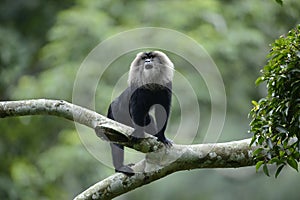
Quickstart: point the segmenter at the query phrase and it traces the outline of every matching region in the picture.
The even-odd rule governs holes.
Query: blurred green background
[[[75,76],[80,65],[89,52],[102,41],[115,34],[137,27],[154,26],[177,30],[193,38],[205,48],[219,68],[225,84],[227,99],[227,112],[225,126],[219,141],[230,141],[250,137],[247,132],[249,128],[249,120],[247,116],[251,108],[251,99],[258,99],[265,94],[265,89],[254,84],[261,68],[265,63],[270,44],[277,38],[300,23],[300,2],[296,0],[286,0],[283,7],[273,1],[249,0],[239,1],[229,0],[150,1],[128,0],[113,1],[81,0],[51,0],[47,1],[37,0],[16,1],[2,0],[0,6],[0,101],[39,98],[64,99],[72,102],[72,93]],[[102,164],[91,155],[82,144],[72,122],[60,118],[45,116],[26,116],[28,117],[0,119],[0,199],[70,199],[94,183],[112,174],[114,170]],[[300,195],[296,188],[300,187],[299,174],[287,168],[278,178],[267,177],[252,167],[238,169],[203,169],[176,173],[117,198],[118,199],[226,199],[299,199]],[[124,73],[113,67],[107,73],[97,91],[97,111],[102,114],[106,114],[115,82]],[[195,73],[182,70],[196,91],[201,111],[201,123],[205,127],[208,119],[205,114],[210,112],[210,100],[206,88]],[[172,116],[168,130],[173,130],[180,115],[176,101],[174,101]],[[127,71],[133,54],[120,58],[126,64],[122,70]],[[185,63],[174,57],[175,66]],[[177,84],[177,90],[183,89]],[[196,138],[195,143],[202,142]]]

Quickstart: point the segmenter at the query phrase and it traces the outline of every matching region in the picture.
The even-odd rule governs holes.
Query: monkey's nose
[[[150,63],[151,61],[151,59],[147,58],[147,60],[146,58],[144,62],[146,63]]]
[[[145,59],[144,63],[145,65],[145,69],[151,69],[153,67],[151,59]]]

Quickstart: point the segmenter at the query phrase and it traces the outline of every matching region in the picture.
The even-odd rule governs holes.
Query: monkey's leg
[[[166,109],[161,109],[161,107],[155,108],[155,115],[157,127],[158,132],[153,136],[156,136],[158,139],[160,141],[166,145],[167,147],[171,147],[173,142],[170,140],[166,138],[164,134],[167,126],[169,115],[169,108],[166,104],[164,107]]]
[[[143,107],[141,105],[137,105],[137,106],[132,108],[131,111],[132,118],[134,129],[133,133],[131,134],[133,141],[134,139],[137,143],[141,138],[144,138],[145,136],[144,132],[145,120],[146,113],[145,112],[143,109],[138,109]]]
[[[125,174],[129,176],[135,175],[133,169],[128,166],[123,164],[124,160],[124,146],[118,144],[112,143],[111,142],[112,155],[113,163],[116,172],[120,172]]]

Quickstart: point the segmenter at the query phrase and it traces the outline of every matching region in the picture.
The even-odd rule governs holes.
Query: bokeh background
[[[273,1],[247,0],[241,1],[233,0],[219,1],[215,0],[157,1],[122,0],[118,1],[76,0],[51,0],[47,1],[37,0],[16,1],[2,0],[0,4],[0,101],[39,98],[64,99],[71,102],[74,81],[80,65],[91,50],[102,41],[115,34],[134,28],[149,26],[169,28],[179,31],[191,37],[203,46],[215,62],[222,75],[227,95],[227,109],[225,125],[218,142],[237,140],[252,136],[248,133],[250,120],[248,114],[251,108],[251,99],[258,99],[265,94],[264,86],[256,87],[254,83],[262,66],[266,63],[270,43],[300,23],[300,2],[296,0],[286,0],[283,7]],[[26,116],[28,117],[0,119],[0,199],[70,199],[94,183],[112,174],[114,170],[101,163],[90,154],[82,143],[72,122],[60,118],[45,116]],[[116,199],[218,199],[299,199],[300,195],[297,189],[300,185],[299,174],[287,168],[277,178],[264,176],[261,172],[256,173],[254,166],[240,169],[202,169],[176,173],[119,197]],[[135,52],[119,58],[105,74],[96,95],[97,102],[96,109],[100,114],[105,114],[112,96],[116,82],[127,70]],[[203,81],[182,58],[170,55],[179,71],[189,80],[197,95],[201,111],[200,133],[208,124],[210,109],[210,99]],[[181,115],[181,113],[175,100],[168,130],[169,138]],[[201,133],[193,142],[201,144]],[[178,83],[175,90],[185,90]],[[119,66],[123,64],[122,69],[113,66]]]

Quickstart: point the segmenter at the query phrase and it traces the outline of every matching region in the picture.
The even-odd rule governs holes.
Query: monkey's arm
[[[158,132],[157,133],[155,136],[159,139],[158,140],[162,142],[169,147],[172,146],[172,141],[166,138],[165,136],[165,132],[169,118],[170,114],[170,111],[172,94],[171,87],[172,89],[172,84],[171,82],[167,84],[167,87],[162,87],[165,88],[161,90],[161,94],[158,96],[160,96],[159,103],[162,107],[157,107],[156,105],[155,112],[155,117],[157,125]]]

